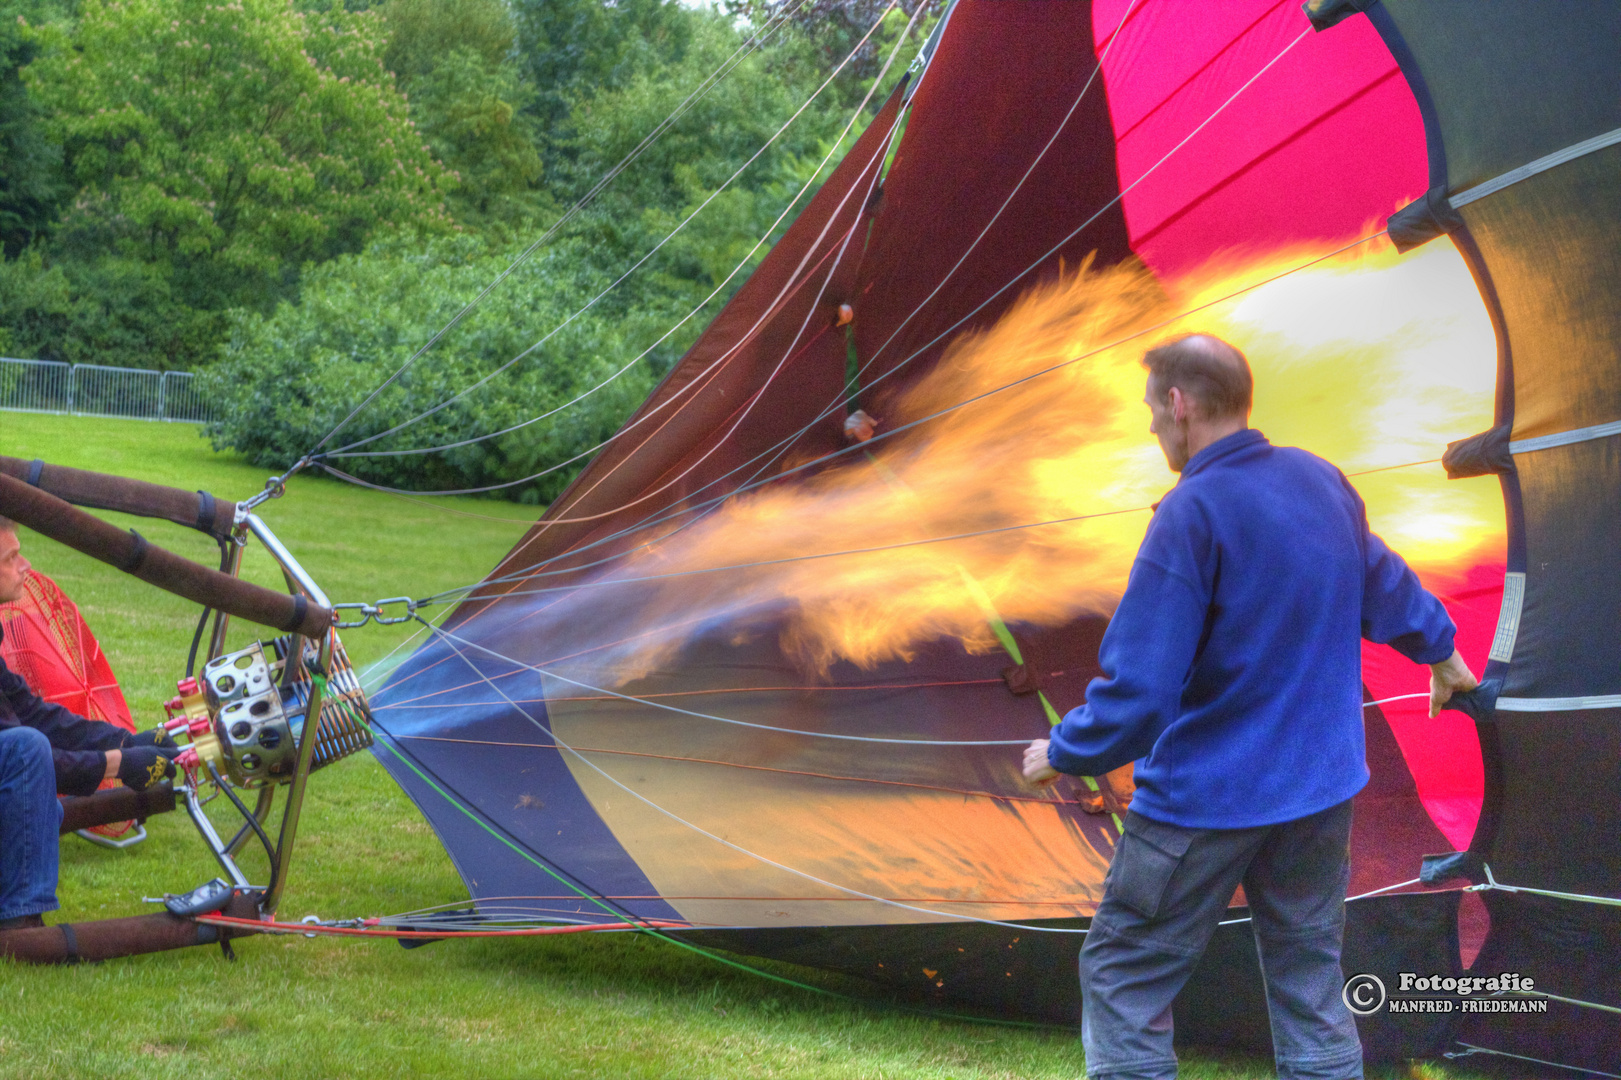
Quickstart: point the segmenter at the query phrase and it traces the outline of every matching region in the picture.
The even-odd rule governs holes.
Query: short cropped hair
[[[1190,398],[1203,418],[1218,419],[1247,416],[1252,406],[1253,380],[1247,360],[1238,349],[1216,337],[1204,334],[1189,334],[1148,351],[1141,361],[1149,373],[1149,392],[1163,403],[1173,386]]]
[[[14,521],[0,514],[0,532],[10,532],[15,533],[18,527]]]

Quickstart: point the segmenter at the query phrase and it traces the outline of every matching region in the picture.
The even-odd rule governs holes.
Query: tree
[[[513,58],[515,26],[502,0],[390,0],[380,8],[389,34],[383,60],[411,101],[411,114],[436,157],[452,171],[458,181],[449,203],[458,219],[473,225],[525,220],[550,209],[550,202],[535,187],[542,173],[534,118],[523,111],[535,96],[533,88],[523,81]]]
[[[633,365],[615,380],[608,378],[637,354],[629,343],[652,339],[669,315],[657,308],[623,320],[590,313],[562,326],[605,282],[586,271],[578,244],[563,242],[530,258],[441,343],[411,364],[327,449],[377,433],[445,402],[561,328],[523,360],[433,416],[371,446],[371,450],[431,447],[495,432],[561,406],[606,381],[605,386],[554,416],[514,432],[441,453],[395,457],[340,458],[333,465],[375,482],[416,489],[459,488],[512,481],[560,465],[546,477],[498,493],[528,502],[546,501],[560,491],[579,466],[565,463],[608,437],[667,367],[669,356]],[[207,429],[217,447],[232,447],[263,467],[281,469],[308,452],[510,262],[511,252],[488,253],[475,236],[438,239],[426,248],[400,239],[309,269],[298,304],[284,303],[268,316],[241,312],[222,360],[204,374],[204,392],[224,403],[221,419]]]
[[[578,101],[602,90],[617,88],[638,71],[644,73],[683,60],[699,13],[682,7],[676,0],[511,0],[517,31],[517,47],[526,75],[537,91],[529,110],[539,124],[548,167],[556,147],[568,138],[570,115]]]
[[[374,12],[300,12],[277,0],[118,0],[84,0],[77,25],[44,27],[34,35],[47,51],[24,70],[24,78],[51,118],[51,131],[63,147],[66,169],[81,189],[67,224],[88,246],[168,268],[186,303],[211,310],[237,304],[264,306],[289,290],[303,263],[358,249],[376,229],[403,226],[445,228],[444,192],[453,183],[425,145],[381,60],[383,32]]]
[[[38,22],[57,13],[42,0],[0,0],[0,254],[13,259],[32,241],[46,232],[71,191],[61,175],[61,152],[45,135],[43,111],[27,92],[18,72],[34,58],[37,50],[28,33],[28,21]]]
[[[516,28],[504,0],[389,0],[379,8],[386,21],[388,39],[383,56],[385,66],[395,75],[402,89],[409,91],[415,81],[431,73],[448,53],[468,49],[490,65],[498,65],[512,58]]]

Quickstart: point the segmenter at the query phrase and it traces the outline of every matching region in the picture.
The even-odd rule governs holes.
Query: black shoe
[[[31,914],[0,920],[0,932],[17,929],[40,928],[45,925],[42,914]]]

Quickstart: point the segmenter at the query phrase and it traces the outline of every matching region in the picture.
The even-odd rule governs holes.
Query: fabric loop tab
[[[39,488],[45,462],[41,459],[36,458],[31,463],[28,470],[26,481],[32,487]]]
[[[1478,722],[1490,721],[1493,717],[1493,710],[1503,708],[1499,696],[1502,688],[1502,680],[1498,678],[1484,679],[1474,690],[1454,692],[1442,708],[1463,712]]]
[[[1449,480],[1493,474],[1501,475],[1513,471],[1514,466],[1509,439],[1511,425],[1505,424],[1467,438],[1449,443],[1441,460]]]
[[[1324,31],[1357,14],[1365,12],[1379,0],[1308,0],[1301,7],[1316,32]]]
[[[1406,252],[1442,235],[1446,235],[1462,227],[1462,219],[1448,199],[1445,188],[1437,186],[1387,219],[1387,233],[1399,252]]]
[[[80,956],[76,934],[71,924],[63,923],[58,925],[64,939],[65,947],[65,959],[67,963],[74,964],[79,962]]]
[[[1457,210],[1462,207],[1540,173],[1621,142],[1621,127],[1544,156],[1449,197],[1444,187],[1432,188],[1426,195],[1391,215],[1387,222],[1387,230],[1398,251],[1405,252],[1441,235],[1451,233],[1463,225]],[[1309,3],[1306,12],[1311,15]]]
[[[1482,858],[1476,853],[1464,851],[1422,856],[1421,860],[1420,881],[1425,885],[1434,886],[1449,880],[1463,878],[1475,883],[1484,882]]]
[[[1035,673],[1024,662],[1003,668],[1001,675],[1010,692],[1017,696],[1027,695],[1041,690],[1040,682]]]
[[[148,541],[134,529],[129,529],[132,540],[132,545],[126,559],[119,565],[120,569],[127,573],[136,573],[144,562],[150,546]]]

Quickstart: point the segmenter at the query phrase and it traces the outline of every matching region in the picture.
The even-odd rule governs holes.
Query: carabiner
[[[403,596],[378,600],[371,616],[378,625],[395,625],[415,620],[417,602],[409,597]],[[385,617],[381,612],[384,607],[402,603],[405,607],[405,614],[395,617]]]

